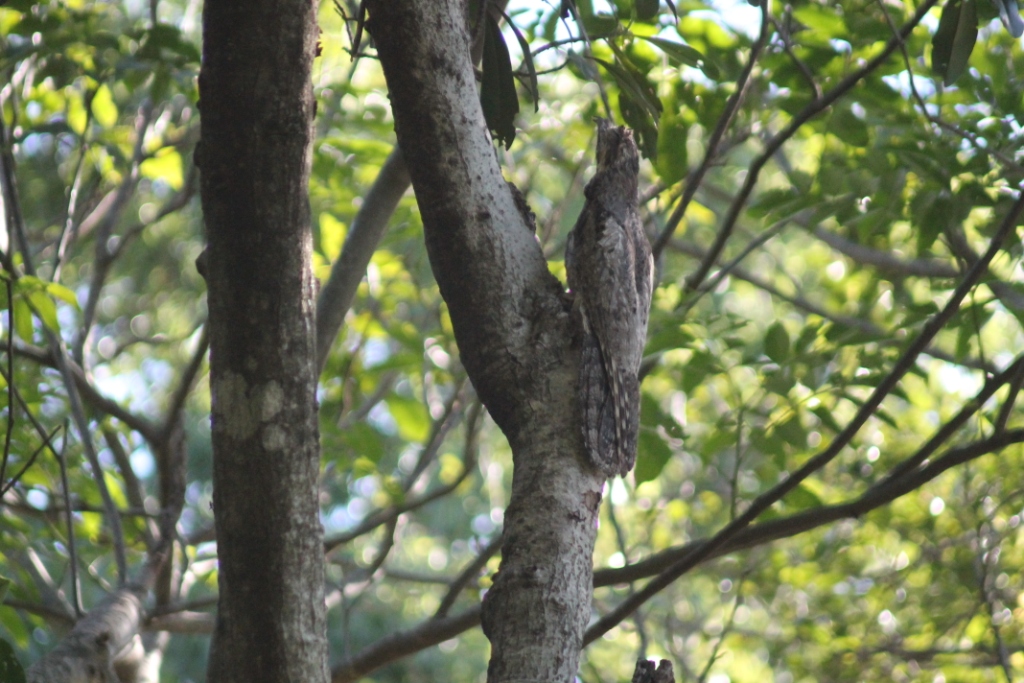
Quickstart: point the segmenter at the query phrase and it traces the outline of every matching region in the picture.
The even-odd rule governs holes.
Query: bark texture
[[[590,616],[592,556],[603,477],[585,464],[576,403],[579,348],[574,346],[570,307],[562,286],[551,274],[528,221],[505,182],[480,107],[472,61],[465,3],[458,0],[368,0],[369,24],[389,86],[398,139],[410,173],[424,223],[426,245],[434,273],[449,310],[463,362],[477,392],[510,442],[514,458],[513,490],[505,516],[502,565],[483,606],[482,624],[492,644],[488,681],[572,681],[576,673],[584,628]]]
[[[26,672],[28,683],[127,683],[138,679],[138,664],[141,660],[141,644],[137,634],[142,618],[142,590],[124,588],[113,594],[76,623],[74,627],[55,648],[34,663]]]
[[[204,7],[203,64],[200,79],[202,137],[197,159],[202,171],[202,201],[208,240],[207,280],[208,284],[212,408],[214,504],[219,561],[219,605],[208,668],[209,682],[327,681],[322,535],[317,500],[319,453],[316,416],[314,306],[308,186],[314,102],[310,77],[317,42],[316,7],[314,0],[207,0]]]

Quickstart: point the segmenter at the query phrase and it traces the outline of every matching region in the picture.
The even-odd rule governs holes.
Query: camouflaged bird
[[[608,478],[629,473],[635,463],[639,425],[639,369],[645,343],[653,283],[653,261],[650,245],[644,233],[638,210],[638,150],[631,130],[598,119],[597,172],[585,188],[586,203],[568,239],[565,258],[568,282],[581,323],[582,337],[578,389],[584,444],[589,462]]]

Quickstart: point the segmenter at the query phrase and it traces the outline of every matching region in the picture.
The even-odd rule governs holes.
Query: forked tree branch
[[[694,291],[700,286],[719,257],[730,237],[742,211],[755,187],[761,171],[777,151],[806,123],[827,109],[860,82],[865,77],[883,65],[888,58],[902,44],[903,38],[915,28],[938,0],[926,0],[918,8],[913,17],[901,27],[898,34],[889,40],[884,49],[858,69],[851,73],[821,97],[814,100],[792,119],[782,130],[767,141],[764,149],[749,166],[743,183],[720,226],[706,257],[699,265],[696,271],[687,278],[687,289]]]

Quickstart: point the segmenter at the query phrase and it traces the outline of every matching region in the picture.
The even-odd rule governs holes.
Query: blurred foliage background
[[[537,215],[537,236],[556,274],[593,165],[594,117],[609,116],[636,129],[643,151],[642,212],[659,258],[637,470],[608,486],[594,568],[625,571],[709,537],[837,437],[985,252],[1024,181],[1022,51],[986,2],[973,5],[977,40],[935,38],[943,11],[967,16],[967,5],[882,0],[771,2],[764,8],[728,0],[515,1],[500,24],[517,84],[519,115],[503,99],[495,114],[515,122],[495,152]],[[199,0],[10,0],[0,8],[0,81],[5,171],[0,416],[5,458],[0,483],[0,633],[26,665],[54,645],[75,618],[75,576],[86,610],[118,581],[118,545],[130,572],[144,561],[160,518],[160,447],[175,419],[184,425],[188,452],[186,506],[178,523],[172,571],[152,606],[146,646],[162,655],[161,681],[202,681],[216,592],[216,551],[212,530],[204,285],[194,263],[204,244],[192,153],[199,136]],[[1020,242],[1013,231],[955,313],[840,453],[762,515],[740,549],[715,557],[684,575],[587,648],[579,678],[590,683],[628,679],[635,656],[670,657],[683,681],[1012,681],[1024,677],[1024,469],[1019,408],[1024,292]],[[329,630],[334,664],[435,615],[471,610],[488,585],[511,477],[509,446],[473,397],[425,254],[415,199],[409,191],[391,219],[321,375],[322,517],[327,539]],[[313,73],[319,108],[310,192],[317,275],[325,280],[394,141],[386,87],[367,32],[353,52],[358,3],[322,4],[322,51]],[[383,659],[368,681],[484,680],[489,647],[478,627],[403,659]],[[595,593],[595,618],[604,614],[645,583],[615,572]],[[75,375],[88,429],[76,429],[66,378]],[[958,75],[932,54],[937,49],[967,62]],[[906,485],[900,495],[883,495],[893,479]],[[104,514],[116,506],[121,530]],[[71,503],[74,543],[64,515]]]

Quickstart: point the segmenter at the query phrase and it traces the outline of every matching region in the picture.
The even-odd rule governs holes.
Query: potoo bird
[[[638,373],[645,343],[653,283],[653,261],[650,245],[643,231],[638,209],[638,150],[631,130],[598,119],[597,150],[597,172],[585,188],[586,203],[567,241],[565,260],[568,282],[581,323],[582,337],[578,389],[585,449],[591,464],[609,478],[627,474],[635,464],[640,406]]]

